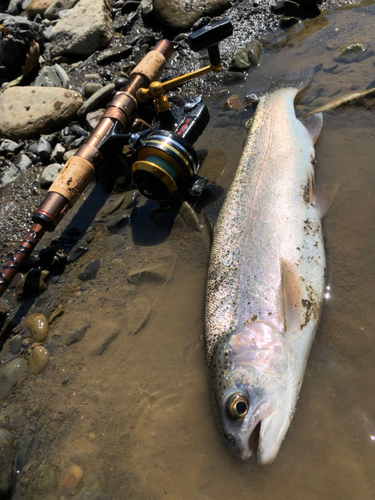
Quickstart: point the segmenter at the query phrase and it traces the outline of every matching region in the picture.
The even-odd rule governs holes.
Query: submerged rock
[[[67,345],[72,345],[72,344],[80,342],[84,337],[86,333],[90,326],[90,325],[87,324],[80,327],[73,333],[69,336],[69,338],[67,342]]]
[[[27,360],[20,358],[11,361],[4,366],[0,368],[0,400],[4,399],[8,396],[12,389],[23,376],[27,368]]]
[[[33,314],[28,318],[26,323],[31,336],[36,342],[43,342],[47,338],[48,334],[48,322],[46,317],[42,314]]]
[[[0,498],[4,498],[10,491],[13,485],[15,477],[16,454],[17,450],[17,441],[12,433],[4,429],[0,429]]]
[[[96,260],[91,263],[88,266],[85,271],[77,276],[81,281],[88,281],[96,278],[98,272],[100,268],[100,260]]]
[[[37,374],[41,372],[46,367],[49,362],[50,358],[50,354],[48,350],[43,346],[37,346],[31,351],[30,360],[30,368],[33,373]]]
[[[69,468],[60,485],[62,489],[66,488],[71,490],[77,488],[82,480],[83,476],[84,476],[84,472],[81,467],[75,464],[72,464]]]
[[[51,53],[52,57],[71,54],[76,55],[89,56],[97,50],[107,47],[110,43],[114,33],[111,14],[112,0],[80,0],[56,25],[52,31],[51,38]]]
[[[55,490],[57,486],[57,470],[55,466],[46,464],[42,464],[31,476],[30,483],[27,490],[27,494],[28,498],[46,498],[47,495]]]
[[[130,335],[134,335],[138,333],[147,323],[150,317],[151,313],[151,307],[149,301],[144,297],[137,297],[133,300],[132,300],[127,311],[127,321],[128,331]]]
[[[234,71],[243,71],[247,69],[251,66],[248,56],[247,49],[245,46],[240,46],[236,48],[231,61],[230,65],[230,69]]]
[[[83,103],[81,95],[77,92],[60,88],[38,87],[13,87],[7,89],[2,95],[0,102],[0,134],[4,135],[14,140],[22,138],[28,138],[42,133],[46,133],[60,128],[73,118]]]

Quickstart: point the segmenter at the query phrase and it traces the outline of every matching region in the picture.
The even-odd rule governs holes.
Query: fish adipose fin
[[[338,183],[333,184],[329,184],[319,185],[317,188],[317,196],[318,212],[321,219],[325,216],[331,206],[333,202],[339,187]]]
[[[299,330],[302,318],[302,286],[299,274],[296,268],[293,264],[281,259],[280,263],[281,267],[281,298],[283,306],[284,316],[284,324],[285,332],[295,332]]]
[[[298,119],[303,124],[307,131],[314,145],[314,147],[319,137],[323,126],[323,113],[318,113],[304,117]]]

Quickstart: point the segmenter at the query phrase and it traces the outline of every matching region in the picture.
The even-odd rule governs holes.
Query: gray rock
[[[63,161],[63,157],[65,153],[66,150],[65,149],[60,143],[58,143],[53,150],[51,156],[51,161],[57,163],[58,163]]]
[[[247,48],[243,46],[240,46],[236,48],[231,61],[230,66],[230,70],[235,71],[243,71],[249,68],[251,64],[248,57],[248,53]]]
[[[78,116],[84,116],[90,111],[97,107],[101,101],[107,97],[112,94],[115,88],[115,84],[112,83],[107,85],[101,89],[91,96],[88,100],[84,102],[80,109],[78,111]]]
[[[44,14],[44,17],[49,20],[52,20],[59,19],[59,15],[60,11],[67,10],[68,10],[75,6],[78,1],[79,0],[54,0],[54,1],[51,6],[47,8]]]
[[[153,11],[153,0],[142,0],[141,3],[141,8],[142,16],[146,18],[151,16],[151,15]]]
[[[0,134],[14,140],[21,138],[28,138],[43,133],[47,133],[55,129],[59,129],[63,126],[75,116],[77,111],[82,105],[82,96],[77,92],[60,88],[38,87],[14,87],[6,89],[0,100]]]
[[[80,492],[76,498],[76,500],[110,500],[110,497],[106,494],[97,489],[88,487],[84,487]]]
[[[19,144],[15,142],[8,139],[4,139],[1,144],[0,147],[0,153],[7,153],[9,152],[17,154],[22,148],[23,147],[23,143]]]
[[[25,173],[30,166],[32,165],[32,161],[29,158],[29,157],[23,154],[21,154],[13,162],[16,167],[20,170],[21,174]]]
[[[125,245],[126,241],[124,237],[120,235],[116,234],[112,235],[106,239],[104,241],[103,245],[110,250],[114,251],[119,249]]]
[[[16,16],[21,13],[22,9],[22,1],[24,0],[10,0],[7,11],[10,14]]]
[[[73,262],[83,255],[88,252],[88,247],[86,246],[81,242],[78,242],[70,251],[67,259],[67,263],[69,263]]]
[[[84,325],[80,327],[75,331],[75,332],[70,335],[68,341],[67,340],[67,345],[69,345],[80,342],[84,337],[86,333],[90,326],[91,325]]]
[[[252,40],[246,44],[247,55],[249,60],[252,65],[257,66],[261,63],[260,62],[262,54],[262,45],[256,40]]]
[[[153,5],[153,14],[167,27],[179,31],[187,31],[199,18],[206,16],[216,16],[222,14],[230,5],[229,0],[209,0],[203,1],[199,0],[195,0],[188,2],[185,0],[175,0],[172,2],[169,0],[154,0]]]
[[[23,376],[27,368],[27,360],[20,358],[11,361],[4,366],[0,368],[0,400],[4,399],[8,396],[12,389]]]
[[[63,157],[63,161],[66,162],[67,162],[70,157],[74,156],[78,149],[79,148],[74,148],[76,149],[72,149],[66,152]]]
[[[17,335],[13,337],[10,342],[10,350],[12,354],[16,355],[20,350],[23,346],[23,340],[22,336]]]
[[[15,359],[15,355],[11,353],[8,353],[4,358],[5,363],[9,363],[9,362],[14,360]]]
[[[23,0],[22,6],[22,10],[26,10],[29,5],[30,5],[33,0]]]
[[[46,189],[50,187],[50,186],[54,181],[55,180],[62,169],[62,165],[58,164],[59,163],[54,163],[45,168],[40,178],[40,186],[44,189]]]
[[[54,27],[53,25],[49,25],[45,31],[43,33],[45,40],[50,41],[51,39],[52,31]]]
[[[84,88],[84,95],[87,97],[89,97],[93,95],[103,87],[101,83],[90,82],[86,84]]]
[[[41,137],[38,142],[37,144],[37,148],[36,153],[40,160],[44,163],[48,162],[50,158],[52,150],[52,148],[49,142],[43,137]],[[30,147],[29,150],[31,149]]]
[[[113,233],[115,233],[129,223],[130,217],[129,215],[123,214],[113,216],[107,224],[107,228]]]
[[[8,431],[4,429],[0,429],[0,498],[4,498],[7,493],[9,493],[13,485],[15,477],[16,456],[17,448],[17,442],[13,434]]]
[[[88,266],[85,271],[77,276],[81,281],[88,281],[96,278],[98,271],[100,268],[100,260],[96,260],[91,263]]]
[[[81,0],[69,11],[65,17],[58,22],[52,32],[51,41],[51,53],[52,57],[70,54],[85,56],[89,56],[95,52],[108,46],[112,39],[114,33],[111,14],[112,0]]]
[[[86,114],[86,122],[89,128],[92,130],[96,127],[105,112],[105,111],[104,107],[95,111]]]
[[[63,68],[60,65],[56,64],[53,66],[44,66],[39,73],[35,81],[35,86],[48,87],[56,87],[69,88],[69,78],[67,74]]]
[[[46,9],[52,4],[53,0],[32,0],[30,4],[28,6],[26,10],[26,13],[31,17],[32,17],[36,16],[34,20],[34,22],[40,22],[42,19],[41,15],[43,15]],[[37,21],[39,17],[40,21]]]
[[[1,176],[1,181],[3,184],[7,184],[14,181],[16,179],[21,175],[21,173],[17,167],[13,165],[11,165],[4,173],[2,177]]]
[[[132,53],[132,48],[130,45],[122,44],[110,48],[104,51],[98,56],[97,61],[98,64],[108,64],[114,61],[119,61],[131,55]]]
[[[338,49],[336,57],[333,59],[337,62],[347,64],[349,63],[362,61],[374,55],[374,52],[367,49],[367,48],[364,44],[359,42],[355,42],[342,47]]]

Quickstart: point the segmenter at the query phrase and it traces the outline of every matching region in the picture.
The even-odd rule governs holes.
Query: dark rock
[[[244,73],[235,72],[231,72],[229,71],[225,73],[223,77],[223,83],[230,84],[230,83],[234,83],[242,81],[246,78]]]
[[[62,144],[58,143],[54,148],[51,155],[51,162],[57,163],[61,163],[63,161],[63,157],[66,151]]]
[[[101,83],[91,82],[90,82],[86,84],[84,88],[84,93],[85,97],[89,97],[96,93],[98,91],[103,87]]]
[[[7,493],[9,493],[13,485],[15,477],[16,454],[17,450],[17,442],[13,434],[8,431],[4,429],[0,429],[0,498],[4,498]]]
[[[96,278],[98,271],[100,268],[100,260],[96,260],[91,263],[88,266],[84,272],[78,275],[78,278],[82,281],[88,281]]]
[[[117,250],[125,245],[126,241],[124,237],[120,235],[116,234],[113,234],[113,235],[106,239],[103,244],[105,247],[112,251]]]
[[[98,64],[108,64],[114,61],[119,61],[131,55],[133,50],[131,46],[126,44],[122,44],[117,46],[110,48],[104,51],[98,56],[97,61]]]
[[[69,377],[64,377],[62,380],[62,385],[67,385],[69,381]]]
[[[56,64],[53,66],[44,66],[39,73],[37,79],[36,77],[35,86],[50,87],[58,87],[69,88],[69,78],[67,74],[63,68],[60,65]]]
[[[318,6],[322,4],[322,0],[296,0],[296,1],[300,6],[302,9],[304,13],[306,18],[312,18],[316,17],[320,14],[320,10]]]
[[[295,17],[290,17],[284,16],[280,19],[279,24],[281,28],[287,28],[299,22],[300,20],[299,18]]]
[[[52,148],[49,142],[43,137],[41,137],[37,143],[37,151],[36,153],[37,155],[43,163],[47,163],[49,160],[51,155],[52,149]],[[30,147],[29,150],[31,149]]]
[[[107,228],[113,233],[115,233],[120,229],[124,227],[128,224],[130,220],[130,216],[129,215],[121,214],[122,215],[117,215],[111,218],[109,222],[107,224]]]
[[[128,83],[129,79],[126,77],[118,77],[114,79],[114,84],[116,85],[116,89],[120,89]]]
[[[23,345],[23,339],[22,337],[17,335],[18,336],[13,337],[10,342],[10,350],[13,355],[15,355],[19,352]]]
[[[56,344],[55,340],[51,338],[52,339],[48,339],[45,345],[46,348],[50,354],[50,355],[54,355],[54,350],[56,346]]]
[[[68,341],[67,340],[67,345],[71,345],[79,342],[84,338],[85,334],[89,328],[91,326],[89,325],[83,325],[70,335]]]
[[[13,153],[17,154],[23,147],[23,142],[19,143],[19,144],[15,142],[8,139],[4,139],[1,144],[0,147],[0,153]]]
[[[80,136],[84,137],[88,137],[89,135],[89,133],[80,126],[77,124],[75,124],[71,126],[71,131]]]
[[[305,16],[304,10],[302,8],[299,4],[293,1],[289,0],[285,0],[284,3],[284,7],[285,15],[288,16],[292,16],[300,18],[304,18]]]
[[[38,268],[34,268],[29,271],[16,287],[15,290],[17,296],[29,296],[36,295],[45,290],[47,286],[45,282],[46,278],[49,274],[49,271]]]
[[[129,13],[134,11],[138,8],[140,4],[140,0],[127,0],[124,4],[121,11],[123,15],[124,14]]]
[[[86,253],[87,253],[88,249],[83,243],[79,242],[70,250],[67,260],[67,264],[73,262]]]
[[[284,1],[280,0],[282,1],[278,1],[273,5],[271,5],[271,12],[275,14],[279,15],[284,13]]]
[[[107,97],[112,94],[115,89],[115,85],[112,83],[107,85],[99,90],[86,101],[82,105],[77,114],[81,117],[98,106],[101,101]]]

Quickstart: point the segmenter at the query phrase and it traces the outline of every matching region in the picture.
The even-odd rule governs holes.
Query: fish
[[[313,69],[309,68],[283,79],[268,92],[261,96],[235,176],[223,203],[213,231],[213,239],[207,280],[205,320],[205,337],[210,386],[214,410],[220,431],[233,454],[243,460],[253,457],[261,464],[269,464],[275,459],[293,417],[309,353],[321,314],[325,284],[325,256],[321,219],[331,204],[338,186],[330,184],[318,189],[315,182],[315,155],[314,146],[322,130],[323,118],[321,112],[301,120],[296,117],[294,105],[295,96],[312,80]]]

